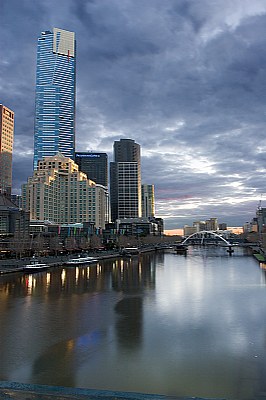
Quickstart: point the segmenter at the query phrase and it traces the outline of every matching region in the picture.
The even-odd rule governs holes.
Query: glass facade
[[[155,202],[154,189],[154,185],[148,184],[142,184],[141,186],[142,200],[142,217],[151,218],[155,217]]]
[[[38,160],[48,156],[53,156],[59,152],[65,156],[74,159],[75,153],[75,102],[76,80],[76,66],[75,33],[56,28],[52,31],[44,31],[38,39],[37,58],[36,87],[35,112],[34,143],[34,169],[37,168]]]
[[[79,165],[79,169],[86,174],[88,178],[96,182],[96,183],[108,187],[108,157],[106,153],[94,152],[75,152],[75,162]]]

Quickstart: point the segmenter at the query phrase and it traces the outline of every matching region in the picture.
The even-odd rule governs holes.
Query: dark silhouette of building
[[[79,165],[79,170],[86,174],[89,179],[99,184],[108,187],[108,157],[106,153],[96,152],[75,152],[75,163]]]
[[[17,205],[12,202],[4,195],[0,194],[0,234],[29,233],[29,213],[17,207]]]

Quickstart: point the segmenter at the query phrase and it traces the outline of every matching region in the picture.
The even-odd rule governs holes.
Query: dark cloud
[[[259,199],[265,197],[265,174],[266,148],[265,144],[266,102],[266,57],[265,48],[266,26],[266,5],[264,0],[219,0],[215,2],[208,0],[197,1],[125,0],[58,0],[36,1],[2,0],[1,6],[0,43],[2,51],[0,62],[0,101],[15,111],[16,116],[13,176],[16,191],[32,172],[34,97],[37,37],[42,30],[58,27],[76,32],[77,44],[77,150],[85,149],[106,151],[112,159],[113,142],[123,137],[135,139],[142,147],[142,175],[144,183],[155,183],[157,214],[165,218],[167,228],[176,228],[195,220],[217,217],[230,225],[241,225],[253,216]]]

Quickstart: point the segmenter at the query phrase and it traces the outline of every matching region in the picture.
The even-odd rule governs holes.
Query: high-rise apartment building
[[[87,177],[97,183],[107,187],[108,185],[108,157],[106,153],[96,152],[75,152],[75,162],[79,167],[80,171],[84,172],[87,176]]]
[[[154,185],[148,184],[143,184],[141,185],[142,203],[142,217],[151,218],[155,217],[155,200],[154,189]]]
[[[76,81],[76,49],[75,36],[74,32],[70,32],[62,29],[53,28],[53,31],[43,31],[38,39],[37,58],[36,83],[35,114],[34,139],[34,169],[37,168],[38,160],[48,156],[54,156],[58,151],[67,157],[74,159],[75,147],[75,103]]]
[[[22,205],[24,210],[30,211],[30,220],[48,220],[60,224],[68,224],[86,222],[90,222],[94,223],[96,228],[104,228],[106,220],[106,188],[92,181],[87,179],[87,175],[79,171],[78,166],[74,161],[59,153],[51,157],[46,157],[38,162],[37,170],[34,171],[33,176],[28,178],[28,182],[22,186]]]
[[[119,141],[114,141],[114,161],[110,163],[110,194],[111,218],[113,222],[119,219],[141,217],[141,179],[140,156],[140,145],[131,139],[122,139]]]
[[[14,127],[14,112],[5,106],[0,103],[0,193],[8,196],[9,197],[11,196],[12,180],[12,155],[13,149]]]

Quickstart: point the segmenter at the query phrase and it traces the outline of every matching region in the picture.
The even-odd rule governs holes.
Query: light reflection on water
[[[170,253],[146,254],[139,258],[100,262],[95,266],[76,268],[58,268],[37,274],[6,276],[0,277],[0,318],[1,330],[0,353],[0,380],[10,380],[31,383],[167,394],[178,396],[221,397],[231,399],[252,399],[265,391],[266,356],[266,296],[265,273],[253,258],[245,255],[241,249],[237,249],[232,257],[224,249],[212,247],[201,248],[191,247],[186,257]]]

